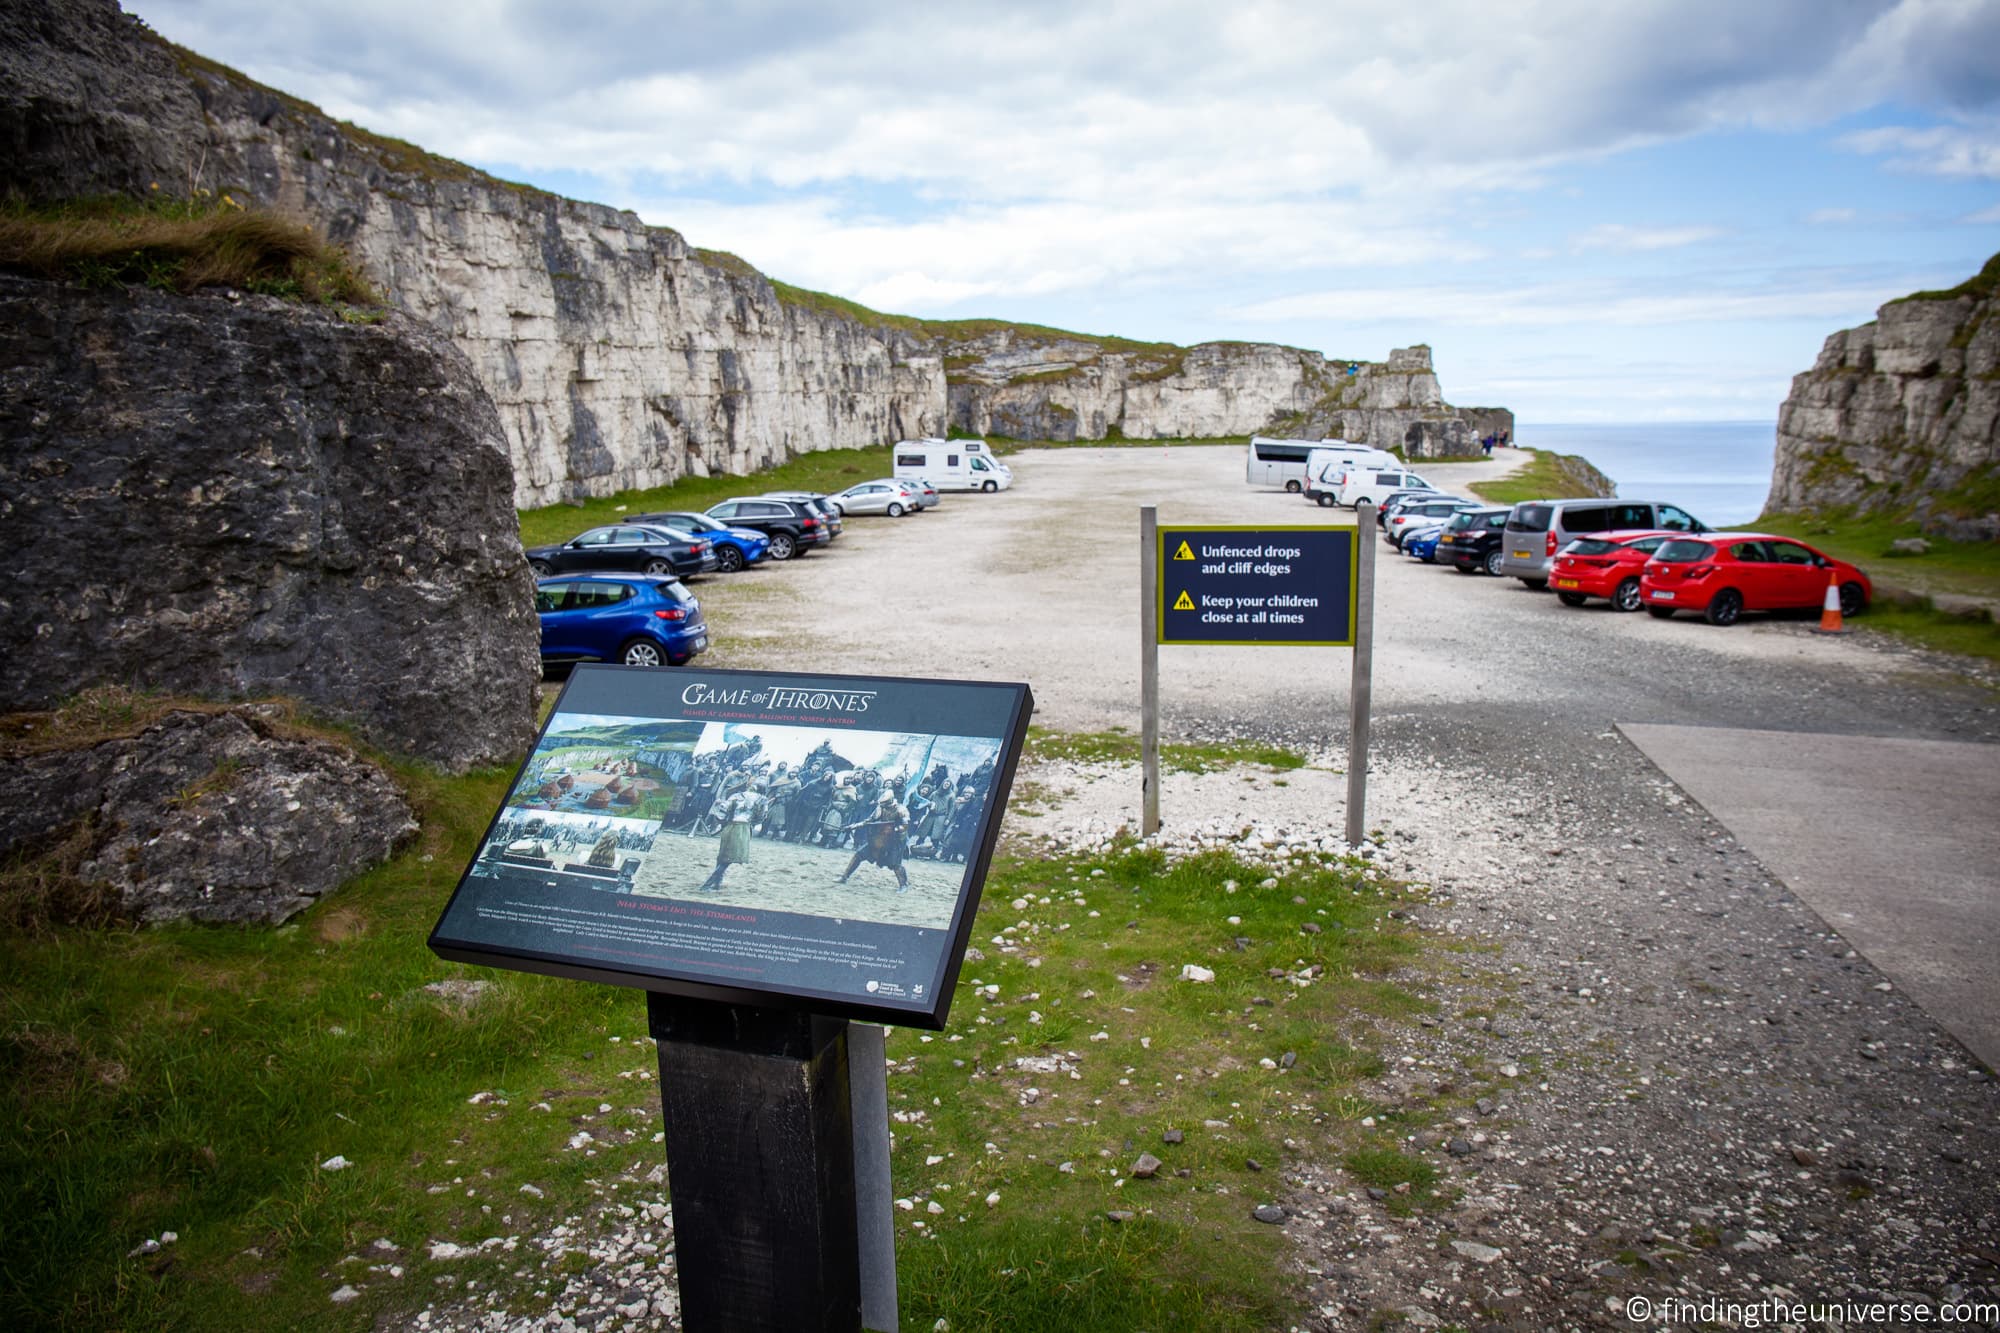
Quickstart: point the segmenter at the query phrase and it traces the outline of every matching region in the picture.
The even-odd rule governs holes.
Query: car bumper
[[[1501,572],[1503,576],[1521,578],[1544,579],[1548,577],[1552,561],[1546,554],[1519,555],[1521,547],[1509,536],[1501,541],[1502,561]],[[1538,534],[1534,539],[1538,544],[1542,539]]]

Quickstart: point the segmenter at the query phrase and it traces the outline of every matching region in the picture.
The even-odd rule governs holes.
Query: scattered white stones
[[[1183,966],[1180,972],[1180,979],[1200,984],[1213,982],[1215,978],[1215,972],[1211,969],[1195,964],[1190,963]]]
[[[328,1171],[338,1171],[350,1168],[354,1164],[341,1155],[335,1155],[320,1163],[320,1169]]]
[[[344,1284],[330,1294],[330,1300],[336,1304],[343,1304],[353,1301],[361,1294],[360,1290],[351,1285]]]

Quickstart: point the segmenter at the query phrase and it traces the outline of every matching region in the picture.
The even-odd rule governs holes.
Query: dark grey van
[[[1603,531],[1664,530],[1698,533],[1711,530],[1682,509],[1665,503],[1602,498],[1529,501],[1515,504],[1507,520],[1501,545],[1500,575],[1518,578],[1533,589],[1546,588],[1552,558],[1561,547],[1577,536]]]

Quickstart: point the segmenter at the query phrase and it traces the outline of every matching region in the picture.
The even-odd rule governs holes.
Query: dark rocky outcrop
[[[263,297],[171,296],[140,289],[100,291],[0,275],[0,539],[8,575],[0,595],[0,709],[40,708],[93,684],[139,685],[210,698],[286,694],[388,748],[460,768],[516,756],[531,742],[539,667],[531,578],[521,554],[503,437],[492,404],[456,349],[421,322],[396,313],[373,325]]]
[[[352,876],[384,860],[416,827],[410,807],[385,773],[336,743],[288,737],[277,718],[252,705],[228,711],[173,711],[139,734],[78,749],[0,759],[0,853],[48,842],[81,822],[86,845],[74,873],[84,886],[110,895],[115,916],[138,921],[283,922]]]
[[[1929,534],[1963,540],[2000,541],[2000,292],[2000,256],[1995,256],[1976,278],[1949,292],[1924,293],[1887,303],[1873,322],[1829,336],[1813,369],[1797,376],[1780,411],[1769,508],[1785,512],[1839,509],[1917,518]]]

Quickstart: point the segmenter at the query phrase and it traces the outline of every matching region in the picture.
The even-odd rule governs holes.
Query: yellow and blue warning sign
[[[1353,646],[1355,608],[1358,589],[1357,528],[1327,526],[1187,528],[1161,526],[1158,530],[1159,607],[1157,641],[1162,644],[1209,644]]]

